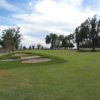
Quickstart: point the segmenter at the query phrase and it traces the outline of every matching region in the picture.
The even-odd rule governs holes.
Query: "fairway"
[[[78,52],[75,50],[26,50],[18,52],[26,52],[34,54],[37,54],[41,56],[50,58],[52,60],[51,61],[33,64],[34,63],[27,64],[21,63],[21,61],[4,62],[0,61],[0,100],[100,100],[100,52]]]

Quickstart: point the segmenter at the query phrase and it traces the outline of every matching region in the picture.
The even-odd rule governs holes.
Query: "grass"
[[[35,64],[23,64],[19,62],[21,61],[7,62],[0,62],[0,100],[100,100],[100,52],[78,52],[71,50],[28,50],[24,52],[29,52],[33,54],[39,54],[45,57],[49,57],[53,60],[50,62],[41,63]]]

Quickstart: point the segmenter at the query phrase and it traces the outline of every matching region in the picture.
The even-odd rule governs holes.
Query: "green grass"
[[[6,62],[0,62],[0,100],[100,100],[100,52],[77,52],[74,50],[28,50],[24,52],[29,52],[33,54],[39,54],[45,57],[50,57],[52,60],[49,62],[40,63],[36,64],[25,64],[19,63],[22,61]]]

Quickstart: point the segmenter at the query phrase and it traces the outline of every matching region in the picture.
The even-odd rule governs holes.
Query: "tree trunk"
[[[14,48],[12,46],[12,52],[14,52]]]
[[[77,50],[79,50],[79,42],[77,42]]]
[[[9,47],[9,60],[10,58],[10,45]]]
[[[93,41],[92,44],[92,51],[95,51],[95,46]]]
[[[53,44],[53,40],[51,43],[51,49],[53,49],[54,48]]]

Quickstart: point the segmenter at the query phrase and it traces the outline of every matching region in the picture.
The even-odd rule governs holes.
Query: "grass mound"
[[[35,53],[25,52],[19,52],[17,53],[11,53],[10,58],[9,58],[9,54],[4,55],[0,57],[0,59],[0,66],[1,64],[0,69],[6,69],[18,67],[25,67],[34,66],[32,67],[37,66],[41,66],[46,65],[57,64],[66,62],[67,61],[59,57],[48,55],[43,54],[39,53]],[[22,55],[14,56],[15,54],[29,54],[25,56],[26,55],[23,55],[24,57],[35,55],[37,55],[42,56],[39,58],[48,58],[52,60],[45,62],[31,63],[24,63],[26,64],[22,63],[20,63],[24,60],[19,58],[23,57],[22,56]],[[1,60],[6,60],[4,59],[20,59],[18,60],[10,61],[6,62],[2,61]],[[36,59],[38,59],[37,57]]]

